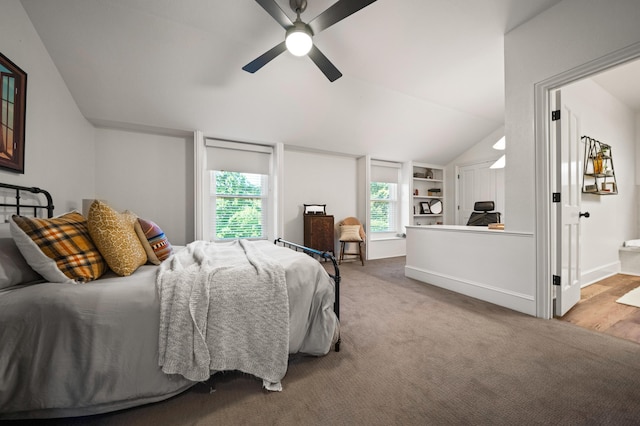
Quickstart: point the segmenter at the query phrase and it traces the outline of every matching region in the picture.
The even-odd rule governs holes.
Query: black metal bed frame
[[[0,203],[0,207],[8,207],[15,208],[17,216],[21,214],[21,208],[26,209],[33,209],[33,215],[37,217],[38,210],[46,210],[48,219],[49,218],[53,217],[53,213],[54,207],[51,195],[48,191],[35,187],[29,187],[0,183],[0,189],[7,189],[15,191],[15,203]],[[42,194],[46,197],[47,205],[22,204],[20,202],[21,197],[20,193],[24,191],[36,194]]]
[[[323,259],[332,261],[334,270],[333,274],[329,273],[330,277],[334,280],[335,286],[335,294],[334,311],[339,321],[340,318],[340,284],[341,278],[338,263],[333,255],[329,252],[316,250],[308,247],[284,240],[281,238],[277,238],[273,243],[277,245],[279,243],[289,248],[299,251],[299,250],[311,256],[318,256]],[[339,352],[340,348],[341,338],[339,337],[335,344],[335,351]]]

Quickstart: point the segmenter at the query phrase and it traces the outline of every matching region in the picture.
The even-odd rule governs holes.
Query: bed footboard
[[[334,256],[328,252],[324,252],[320,251],[278,238],[274,242],[274,244],[279,244],[297,251],[301,251],[313,257],[317,257],[322,259],[332,261],[334,272],[329,274],[334,281],[335,285],[335,294],[334,311],[339,321],[340,318],[340,282],[341,278],[338,263]],[[335,344],[335,351],[339,352],[340,348],[341,338],[339,337]]]

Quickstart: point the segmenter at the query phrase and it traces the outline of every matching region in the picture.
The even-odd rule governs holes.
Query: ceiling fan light
[[[304,56],[310,51],[313,44],[311,34],[304,24],[300,25],[296,22],[294,27],[287,31],[285,40],[287,49],[295,56]]]

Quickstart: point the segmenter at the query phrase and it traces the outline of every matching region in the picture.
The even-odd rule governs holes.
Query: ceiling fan
[[[308,55],[331,82],[341,77],[341,73],[313,43],[312,37],[325,29],[367,6],[377,0],[339,0],[315,18],[306,24],[300,19],[300,15],[304,12],[307,6],[307,0],[289,0],[289,4],[298,17],[293,23],[274,0],[256,0],[286,31],[285,40],[251,62],[242,68],[246,72],[254,73],[286,50],[297,56]]]

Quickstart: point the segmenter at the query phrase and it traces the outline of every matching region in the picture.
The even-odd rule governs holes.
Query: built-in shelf
[[[442,224],[444,215],[444,168],[441,166],[437,166],[421,163],[412,163],[412,170],[413,175],[411,193],[413,194],[411,198],[412,210],[412,225],[423,225]],[[430,211],[434,209],[433,213]]]
[[[581,136],[585,143],[585,152],[583,178],[582,192],[587,194],[602,195],[614,195],[618,193],[612,154],[610,145],[601,142],[586,136]]]

